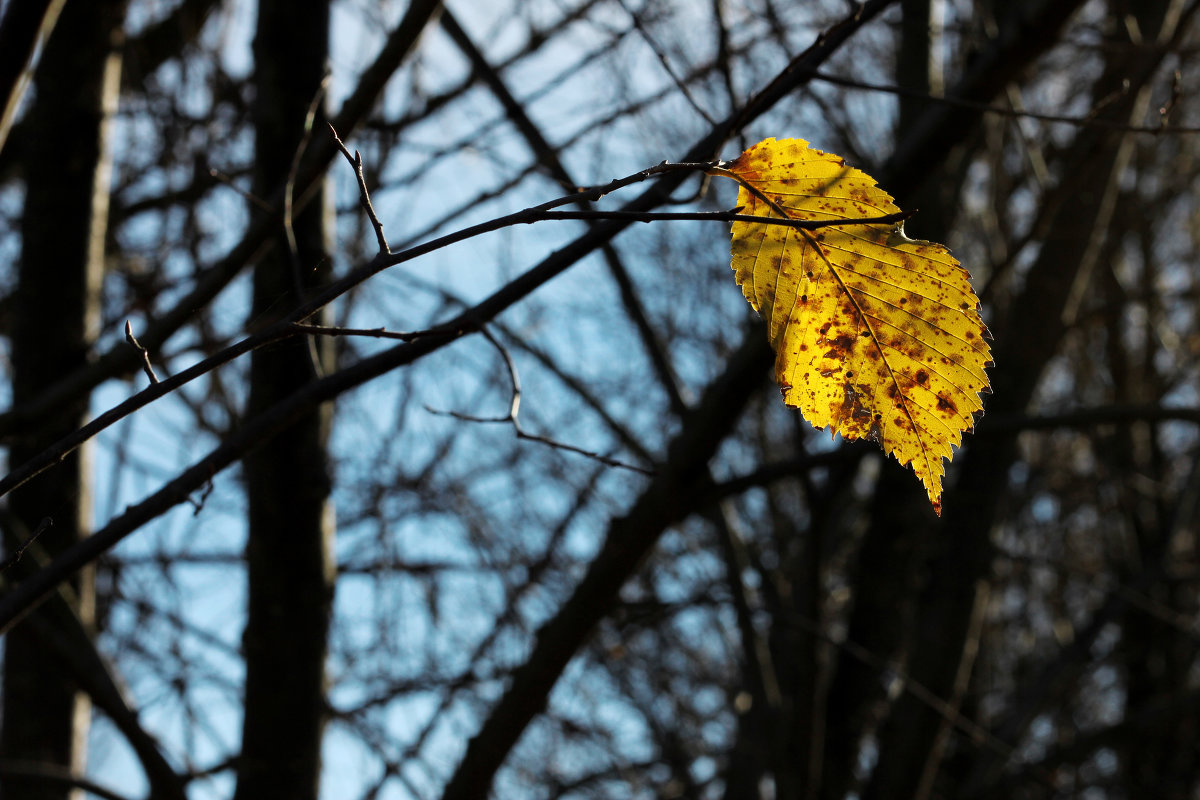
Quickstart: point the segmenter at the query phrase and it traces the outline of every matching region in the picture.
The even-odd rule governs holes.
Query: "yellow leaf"
[[[776,353],[776,376],[788,405],[798,407],[809,422],[850,439],[868,438],[915,471],[939,515],[943,465],[982,409],[980,393],[990,390],[985,368],[992,364],[978,302],[966,271],[941,244],[907,239],[900,224],[853,223],[900,212],[871,178],[834,155],[810,148],[806,141],[766,139],[715,172],[738,180],[740,214],[810,221],[847,220],[849,224],[807,229],[771,223],[736,221],[732,229],[732,268],[747,300],[766,321],[770,342]]]

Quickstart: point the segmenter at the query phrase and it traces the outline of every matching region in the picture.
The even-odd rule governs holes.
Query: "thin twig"
[[[851,89],[886,93],[901,96],[912,97],[934,103],[970,109],[1003,117],[1024,118],[1050,123],[1065,124],[1081,127],[1095,127],[1122,132],[1149,134],[1200,134],[1200,126],[1166,126],[1161,124],[1155,126],[1135,125],[1104,119],[1094,118],[1097,112],[1121,96],[1121,89],[1102,99],[1087,114],[1080,116],[1054,114],[1008,108],[951,96],[937,96],[895,85],[859,81],[814,70],[809,74],[814,79]]]
[[[193,517],[198,517],[202,511],[207,500],[214,490],[214,482],[210,479],[203,487],[200,492],[199,497],[194,499],[189,495],[186,501],[193,507]]]
[[[309,104],[305,117],[302,136],[295,149],[284,186],[283,211],[283,222],[293,273],[296,296],[298,300],[303,297],[302,265],[300,263],[299,250],[294,228],[294,196],[297,179],[303,156],[312,138],[314,121],[325,94],[331,75],[326,73]]]
[[[23,778],[30,781],[37,781],[49,786],[79,790],[105,800],[128,800],[128,797],[92,781],[85,776],[74,773],[70,769],[43,762],[4,760],[0,762],[0,775],[9,778]]]
[[[785,226],[805,230],[835,227],[875,224],[894,224],[905,221],[915,215],[916,210],[899,212],[870,218],[849,218],[826,220],[804,220],[741,214],[736,209],[729,211],[707,212],[636,212],[591,210],[579,211],[546,211],[528,222],[575,219],[586,220],[627,220],[647,223],[657,221],[682,221],[686,220],[740,222]]]
[[[137,350],[141,357],[143,370],[152,384],[157,384],[159,380],[151,364],[148,350],[138,342],[132,331],[131,323],[128,319],[125,324],[125,335],[127,342]]]
[[[1159,108],[1160,122],[1160,127],[1164,129],[1168,128],[1170,114],[1178,104],[1181,98],[1182,93],[1181,80],[1181,71],[1175,70],[1173,74],[1172,87],[1170,97],[1164,105]]]
[[[63,457],[112,424],[178,387],[253,349],[302,333],[324,333],[324,330],[302,331],[292,327],[375,275],[389,268],[474,237],[515,225],[555,219],[554,213],[579,214],[593,212],[555,212],[558,208],[584,200],[594,201],[620,189],[655,178],[685,172],[721,172],[720,162],[664,162],[600,186],[590,187],[529,208],[461,229],[399,252],[381,253],[325,288],[279,322],[238,342],[181,373],[139,392],[54,444],[0,479],[0,496],[6,494],[60,461]],[[880,224],[904,220],[915,211],[875,218],[817,221],[739,215],[732,212],[697,212],[685,218],[731,221],[746,221],[804,229],[844,225]],[[531,277],[512,283],[504,292],[515,300],[537,285],[538,279]],[[616,222],[647,218],[650,212],[594,212]],[[460,322],[452,322],[449,327],[439,326],[427,334],[455,338],[464,332]]]
[[[600,186],[584,189],[530,208],[461,229],[399,252],[380,254],[322,290],[282,320],[241,340],[178,374],[138,392],[47,448],[0,479],[0,496],[7,494],[42,472],[60,462],[62,458],[113,424],[175,389],[252,350],[299,334],[290,326],[310,317],[322,308],[385,269],[410,261],[453,244],[530,220],[540,213],[577,202],[581,199],[597,200],[619,189],[661,176],[716,168],[716,162],[674,162],[664,162]],[[457,338],[467,330],[460,319],[436,328],[436,333],[448,341]],[[525,281],[517,280],[505,292],[512,293],[513,303],[538,281],[529,279],[530,288],[524,289]]]
[[[3,562],[0,562],[0,572],[3,572],[15,565],[19,562],[27,548],[47,529],[53,525],[53,520],[49,517],[44,517],[35,529],[24,542],[19,545]]]
[[[245,189],[237,185],[235,178],[217,169],[213,168],[208,171],[209,176],[236,192],[249,202],[265,212],[270,213],[274,210],[268,202],[252,192]]]
[[[426,410],[435,415],[448,416],[462,421],[488,424],[501,423],[511,424],[518,438],[543,444],[554,448],[586,457],[608,466],[630,470],[648,476],[655,475],[654,471],[621,461],[599,453],[568,444],[543,436],[527,432],[520,423],[519,414],[522,392],[519,376],[515,362],[510,352],[494,336],[486,327],[481,326],[478,331],[500,352],[508,371],[511,388],[511,398],[508,413],[503,416],[483,417],[450,410],[441,410],[426,406]]]
[[[817,622],[797,613],[792,613],[788,621],[810,635],[845,652],[880,675],[899,682],[900,689],[913,697],[966,736],[974,743],[1008,758],[1014,751],[1013,746],[1003,741],[957,709],[949,702],[934,691],[912,677],[900,664],[880,656],[843,635],[836,635],[827,631]]]
[[[355,174],[359,190],[360,202],[370,221],[376,235],[380,254],[386,255],[391,253],[382,225],[373,207],[366,184],[360,152],[356,149],[352,155],[331,123],[329,129],[338,147],[353,169]]]
[[[274,209],[254,222],[235,245],[223,257],[200,272],[191,288],[170,307],[155,315],[154,322],[142,337],[154,346],[163,344],[184,326],[194,322],[197,310],[205,307],[249,264],[255,262],[274,245],[281,211]],[[412,0],[376,58],[362,73],[350,96],[346,98],[332,123],[341,131],[356,130],[376,107],[380,93],[419,42],[422,32],[443,6],[442,0]],[[76,401],[104,381],[118,376],[130,367],[131,361],[125,345],[116,343],[83,367],[65,375],[39,394],[37,400],[0,412],[0,436],[12,434]],[[316,188],[323,184],[329,165],[336,156],[336,147],[316,147],[312,160],[304,165],[297,181],[297,209],[316,196]]]
[[[716,122],[698,102],[688,87],[687,83],[678,75],[671,65],[667,56],[643,24],[640,14],[629,8],[624,0],[616,1],[629,16],[632,24],[643,40],[657,58],[664,70],[688,103],[710,126],[715,126]]]
[[[56,556],[53,562],[0,598],[0,635],[24,614],[41,603],[57,584],[184,499],[188,493],[243,456],[252,445],[285,429],[297,416],[387,372],[415,362],[458,339],[448,326],[493,319],[623,230],[625,226],[614,222],[598,227],[552,254],[447,324],[447,335],[397,346],[310,383],[267,410],[246,420],[208,455],[100,529]],[[683,164],[662,164],[607,185],[459,231],[405,251],[377,257],[330,286],[287,317],[287,323],[301,321],[382,270],[460,241],[519,222],[523,213],[547,210],[584,199],[598,199],[611,191],[652,178],[676,173],[629,203],[628,209],[649,209],[664,201],[684,178],[683,171],[712,168],[707,160],[731,132],[745,127],[772,108],[864,24],[884,10],[893,0],[868,0],[860,12],[827,30],[817,41],[732,116],[692,144]],[[195,367],[143,390],[87,426],[57,442],[0,481],[0,495],[48,467],[109,425],[171,390],[253,348],[294,335],[283,323],[247,338]],[[447,790],[451,798],[468,794],[474,784],[489,782],[512,742],[500,742],[501,750],[481,750],[479,739],[494,740],[498,728],[511,738],[525,729],[529,719],[506,708],[504,715],[494,712],[471,746]],[[208,300],[265,241],[265,229],[245,238],[217,268],[214,280],[184,298],[188,311]],[[415,0],[384,52],[399,57],[407,53],[423,25],[439,4]],[[361,118],[376,95],[356,92],[341,112],[349,119]],[[384,66],[368,68],[360,87],[382,85]],[[58,384],[64,397],[77,397],[76,385],[64,380]],[[552,664],[551,685],[565,667],[566,660]],[[95,375],[88,373],[76,384],[90,386]],[[8,425],[21,418],[10,413],[0,415]],[[711,435],[722,428],[719,424],[701,426]],[[723,413],[729,414],[730,400],[721,397]],[[573,653],[580,644],[573,641],[567,649]],[[549,685],[543,673],[540,685]],[[159,335],[174,329],[168,325]]]
[[[622,188],[672,173],[721,171],[720,162],[664,162],[600,186],[590,187],[529,208],[461,229],[400,252],[382,253],[327,287],[278,323],[235,344],[178,375],[143,390],[53,445],[0,480],[0,497],[59,461],[62,457],[115,422],[172,390],[253,349],[300,333],[293,325],[311,316],[326,305],[385,269],[398,265],[459,242],[513,225],[555,219],[554,213],[579,214],[592,212],[555,212],[562,206],[585,200],[594,201]],[[685,218],[731,221],[745,221],[807,229],[840,225],[880,224],[901,221],[915,213],[911,211],[882,217],[844,220],[813,221],[740,215],[732,212],[695,212]],[[647,218],[649,212],[593,212],[618,222]],[[434,331],[438,335],[458,336],[462,331],[439,326]],[[673,217],[684,218],[683,211]]]
[[[439,335],[444,335],[447,331],[435,329],[409,332],[399,331],[390,331],[382,327],[369,329],[314,325],[302,323],[293,323],[289,328],[299,333],[328,336],[355,336],[399,340],[405,342],[411,342],[424,337]]]

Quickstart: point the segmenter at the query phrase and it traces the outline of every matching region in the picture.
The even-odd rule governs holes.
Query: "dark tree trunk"
[[[111,165],[107,153],[107,122],[117,106],[123,0],[67,4],[47,45],[35,78],[37,98],[29,113],[30,125],[40,133],[28,142],[24,163],[26,197],[22,223],[22,251],[17,294],[22,302],[13,304],[11,335],[14,407],[33,401],[43,388],[84,365],[96,333],[100,279],[102,275]],[[53,618],[43,611],[36,623],[15,628],[5,639],[3,682],[3,727],[0,733],[0,750],[6,759],[43,763],[82,772],[91,706],[53,654],[36,636],[36,625],[53,626]],[[53,520],[9,578],[26,574],[40,561],[61,551],[87,534],[91,512],[85,449],[10,495],[9,547],[26,538],[47,517]],[[18,464],[85,422],[89,396],[81,395],[67,408],[16,438],[9,453],[10,463]],[[89,631],[94,623],[93,572],[88,568],[62,590],[71,610]],[[38,780],[12,777],[0,784],[5,798],[67,798],[71,789]]]
[[[245,713],[236,798],[316,798],[318,790],[321,738],[325,714],[324,671],[333,589],[332,540],[334,534],[326,446],[329,429],[328,408],[306,417],[253,452],[243,463],[249,505],[248,574],[248,619],[244,637],[246,661]],[[286,184],[294,157],[304,141],[307,112],[321,90],[328,47],[329,3],[325,0],[297,3],[286,0],[261,0],[254,49],[256,62],[254,116],[256,131],[255,193],[266,198],[276,194]],[[330,223],[323,193],[294,218],[296,251],[291,251],[282,230],[274,250],[255,267],[252,325],[266,324],[295,307],[306,292],[328,280]],[[295,340],[253,355],[248,414],[258,413],[305,385],[329,365],[324,341]],[[323,115],[318,113],[312,135],[325,136]]]
[[[947,708],[934,709],[911,694],[901,695],[879,735],[879,762],[862,797],[866,800],[900,797],[956,796],[953,786],[934,792],[952,726],[946,714],[960,707],[979,646],[980,614],[987,599],[992,554],[991,530],[1007,484],[1008,470],[1018,456],[1015,436],[993,436],[972,440],[936,538],[936,549],[925,559],[908,667],[910,679],[944,700]],[[1019,413],[1026,409],[1038,381],[1071,323],[1073,295],[1089,281],[1112,217],[1119,180],[1128,163],[1132,142],[1130,134],[1098,128],[1083,128],[1065,154],[1064,185],[1057,190],[1067,199],[1053,208],[1050,229],[1057,232],[1039,252],[1008,319],[999,321],[992,382],[995,393],[988,412]],[[1100,113],[1102,117],[1121,123],[1139,123],[1147,108],[1146,86],[1166,50],[1123,46],[1114,48],[1091,93],[1097,104],[1124,85],[1129,89]],[[1138,20],[1143,31],[1160,31],[1169,0],[1139,5]]]

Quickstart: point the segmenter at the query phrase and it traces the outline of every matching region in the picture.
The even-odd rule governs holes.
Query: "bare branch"
[[[1,573],[14,566],[20,561],[28,547],[33,544],[40,535],[47,529],[53,525],[53,519],[46,516],[21,544],[0,563],[0,573]]]
[[[385,255],[391,252],[384,233],[383,227],[373,207],[366,184],[361,155],[357,149],[351,154],[331,123],[329,130],[340,151],[349,163],[354,171],[359,190],[360,202],[374,230],[377,240],[380,254]]]
[[[208,304],[251,262],[266,248],[274,246],[272,238],[283,212],[278,207],[274,214],[259,219],[225,257],[202,273],[193,288],[172,307],[158,317],[141,338],[149,347],[159,347],[172,335],[194,319],[196,310]],[[418,41],[425,27],[441,8],[441,0],[414,0],[374,61],[363,73],[355,89],[331,123],[341,130],[352,131],[366,118],[384,86]],[[11,433],[72,402],[105,380],[137,366],[126,346],[122,345],[108,350],[86,367],[67,376],[45,391],[36,405],[12,409],[0,415],[0,436]],[[296,211],[308,203],[338,150],[331,144],[318,152],[297,178]]]
[[[625,469],[649,476],[655,475],[654,471],[547,437],[527,432],[522,426],[519,419],[519,413],[522,394],[521,386],[515,362],[510,352],[494,336],[486,327],[481,327],[480,332],[499,352],[504,360],[507,368],[511,387],[511,398],[508,414],[504,416],[482,417],[451,410],[440,410],[426,406],[426,410],[435,415],[447,416],[464,421],[479,423],[504,423],[511,424],[518,438],[543,444],[553,448],[580,455],[611,467]]]
[[[1092,127],[1120,132],[1159,135],[1167,134],[1186,135],[1200,133],[1200,126],[1169,126],[1168,119],[1179,98],[1173,85],[1172,99],[1159,110],[1160,120],[1158,125],[1137,125],[1096,117],[1104,108],[1124,96],[1125,92],[1119,90],[1101,99],[1086,115],[1065,115],[1031,111],[971,100],[959,97],[933,95],[890,84],[874,83],[847,78],[814,70],[812,77],[817,80],[847,88],[918,98],[932,103],[976,111],[996,116],[1040,121],[1055,124],[1064,124],[1082,128]]]
[[[125,324],[125,333],[126,341],[140,353],[142,360],[142,368],[149,380],[151,384],[157,384],[159,380],[152,367],[147,349],[141,345],[135,337],[132,331],[131,323],[128,319]]]
[[[0,762],[0,775],[12,778],[20,778],[42,782],[48,785],[79,789],[104,800],[129,800],[131,799],[58,765],[45,763],[4,760]]]
[[[293,280],[297,299],[303,297],[301,270],[299,251],[294,228],[294,199],[296,184],[302,159],[312,139],[313,131],[313,122],[325,96],[328,84],[332,76],[327,72],[317,89],[309,105],[305,116],[302,136],[295,149],[284,186],[282,223],[284,228],[293,272]]]

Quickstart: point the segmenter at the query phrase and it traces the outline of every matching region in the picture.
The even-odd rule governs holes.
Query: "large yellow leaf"
[[[915,471],[939,515],[943,465],[982,409],[980,393],[990,390],[985,368],[991,366],[987,334],[967,272],[941,244],[907,239],[900,224],[855,224],[852,220],[876,218],[900,211],[870,177],[831,154],[812,149],[802,140],[766,139],[718,171],[738,180],[740,214],[801,220],[848,220],[849,224],[807,230],[773,223],[734,222],[732,232],[732,265],[746,298],[766,321],[771,344],[777,353],[776,375],[788,405],[798,407],[809,422],[850,439],[868,438]]]

